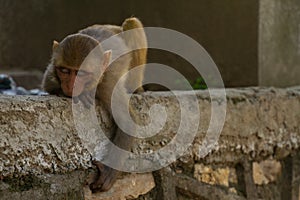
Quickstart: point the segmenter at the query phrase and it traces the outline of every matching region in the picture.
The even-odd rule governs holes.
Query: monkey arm
[[[95,77],[96,74],[100,74],[98,73],[93,73],[95,74],[91,74],[91,76],[87,77],[91,80],[87,81],[87,82],[83,90],[80,95],[76,96],[73,97],[74,104],[75,103],[82,102],[82,103],[86,108],[90,108],[93,104],[94,105],[95,98],[96,98],[99,96],[96,94],[99,83],[101,83],[103,78],[102,74],[99,75],[99,77]],[[76,84],[75,82],[75,86],[76,88]]]
[[[73,97],[73,99],[74,103],[78,103],[79,101],[83,103],[83,104],[86,108],[90,108],[94,103],[94,95],[95,91],[91,90],[90,91],[86,90],[88,91],[83,91],[79,96]]]
[[[100,161],[94,160],[93,163],[98,169],[99,173],[97,180],[90,185],[90,190],[91,188],[92,192],[105,191],[109,190],[112,186],[121,172],[107,166],[101,163]],[[125,133],[119,128],[117,128],[115,135],[113,139],[113,143],[124,150],[130,151],[133,141],[133,137],[132,137]],[[109,159],[113,159],[113,163],[117,163],[118,166],[123,166],[125,161],[127,159],[113,152],[113,148],[109,148],[106,156],[109,156]]]
[[[98,170],[98,176],[97,180],[90,185],[90,189],[91,189],[93,193],[98,192],[108,191],[112,186],[116,180],[120,172],[114,169],[102,164],[100,161],[94,160],[93,159],[92,164],[96,166]]]

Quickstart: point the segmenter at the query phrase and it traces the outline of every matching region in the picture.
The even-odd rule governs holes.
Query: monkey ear
[[[55,51],[55,48],[56,50],[59,45],[59,43],[58,42],[54,40],[53,43],[52,50]]]
[[[103,57],[103,64],[102,62],[103,71],[105,71],[108,67],[110,63],[112,51],[110,50],[108,50],[104,52]]]

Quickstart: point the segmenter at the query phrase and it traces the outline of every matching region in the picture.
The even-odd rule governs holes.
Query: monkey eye
[[[86,76],[90,74],[90,73],[82,70],[78,70],[76,73],[76,75],[81,76]]]
[[[70,74],[70,69],[69,69],[62,67],[57,67],[60,72],[66,74]]]

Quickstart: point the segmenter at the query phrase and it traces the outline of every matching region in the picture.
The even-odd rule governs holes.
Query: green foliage
[[[192,81],[190,82],[194,90],[200,90],[198,89],[202,90],[207,89],[207,86],[203,78],[202,77],[198,77],[195,81]]]
[[[175,85],[175,89],[176,88],[180,90],[188,90],[192,87],[195,90],[202,90],[207,89],[207,86],[203,78],[202,77],[198,77],[197,79],[192,81],[188,81],[185,79],[178,79],[174,81]]]

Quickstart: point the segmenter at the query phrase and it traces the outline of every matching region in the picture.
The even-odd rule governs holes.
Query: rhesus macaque
[[[111,97],[114,87],[122,75],[129,71],[132,68],[146,63],[147,43],[145,34],[142,23],[136,18],[127,18],[121,26],[107,25],[94,25],[81,30],[76,34],[69,35],[59,43],[55,41],[53,43],[53,52],[51,61],[44,75],[42,86],[44,90],[51,94],[64,95],[72,98],[76,101],[81,101],[88,109],[92,104],[94,97],[104,105],[107,110],[111,113]],[[97,180],[89,186],[93,192],[98,191],[107,191],[113,184],[119,172],[109,167],[102,164],[98,161],[93,161],[99,171],[99,176]],[[142,70],[135,74],[122,83],[122,87],[118,91],[117,97],[121,103],[124,95],[128,92],[133,92],[139,86],[136,92],[143,91],[142,86],[144,71]],[[130,150],[132,141],[132,138],[126,134],[118,127],[112,140],[118,146],[126,150]],[[97,49],[96,53],[100,53],[97,60],[93,62],[82,64],[90,52],[102,42],[116,34],[120,34],[114,40],[107,45]],[[137,46],[145,48],[129,52],[110,63],[112,59],[114,52],[126,52],[126,49],[132,49]],[[133,29],[138,30],[131,34],[127,35],[122,32]],[[97,73],[93,73],[95,69],[101,71],[101,76]]]

